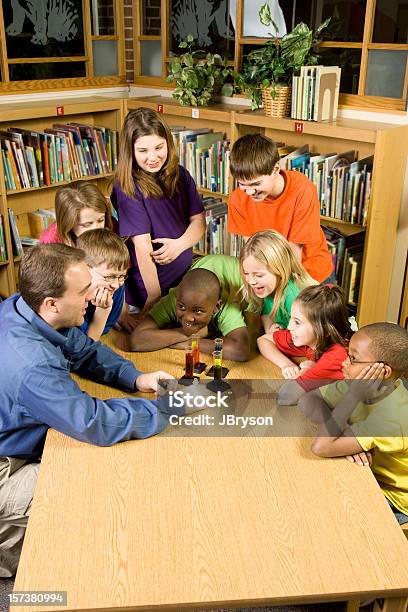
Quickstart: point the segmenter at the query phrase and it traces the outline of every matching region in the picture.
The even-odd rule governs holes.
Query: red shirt
[[[346,349],[340,344],[334,344],[317,360],[314,350],[307,346],[302,346],[298,347],[293,344],[289,330],[279,330],[273,333],[273,339],[276,346],[280,351],[289,357],[305,357],[309,360],[315,361],[315,365],[310,368],[301,376],[295,379],[306,392],[329,383],[333,380],[339,380],[344,379],[342,368],[342,363],[346,359],[347,355]]]
[[[312,182],[300,172],[294,171],[280,171],[285,180],[285,186],[283,192],[275,199],[268,198],[261,202],[257,202],[240,189],[235,189],[228,200],[228,232],[248,237],[259,231],[273,229],[280,233],[290,242],[303,246],[302,255],[302,264],[309,274],[316,280],[321,282],[327,279],[332,272],[333,268],[332,260],[320,222],[320,206],[316,189]]]

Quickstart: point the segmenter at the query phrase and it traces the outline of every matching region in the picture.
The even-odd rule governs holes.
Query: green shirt
[[[285,329],[286,329],[289,323],[291,307],[293,302],[301,290],[292,280],[290,280],[284,292],[282,301],[276,313],[275,322]],[[272,311],[274,303],[273,295],[265,297],[263,304],[261,315],[269,315]]]
[[[241,309],[239,291],[241,284],[241,280],[239,264],[239,260],[235,257],[223,255],[209,255],[199,259],[192,265],[191,269],[202,268],[213,272],[217,277],[220,283],[221,291],[221,307],[212,317],[212,322],[224,337],[236,329],[247,326],[246,325]],[[149,314],[156,323],[159,328],[165,328],[177,324],[176,311],[176,289],[172,288],[167,295],[162,298],[158,303],[154,305]]]

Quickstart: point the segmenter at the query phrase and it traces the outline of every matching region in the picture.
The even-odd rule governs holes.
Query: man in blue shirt
[[[85,377],[129,391],[155,391],[160,378],[173,378],[165,372],[142,373],[136,370],[132,363],[98,342],[94,342],[77,327],[82,324],[88,303],[92,298],[91,277],[86,264],[84,252],[62,244],[47,244],[32,247],[22,260],[20,268],[20,292],[0,304],[0,577],[12,576],[16,571],[38,471],[38,461],[41,456],[47,430],[51,427],[78,440],[101,446],[109,446],[121,441],[148,437],[162,431],[167,425],[171,413],[184,413],[184,409],[169,409],[166,404],[140,398],[115,398],[104,401],[85,394],[72,379],[70,373],[74,372]]]

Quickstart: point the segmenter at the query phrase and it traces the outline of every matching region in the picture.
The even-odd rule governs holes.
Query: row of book
[[[195,248],[203,255],[214,254],[224,254],[228,253],[228,238],[227,229],[228,209],[226,204],[222,202],[221,198],[217,198],[210,196],[202,198],[205,213],[206,229],[204,236],[197,244]]]
[[[181,127],[172,127],[171,130],[180,162],[190,173],[194,179],[198,187],[221,193],[227,194],[229,189],[230,167],[230,143],[222,132],[214,132],[208,128],[188,129]]]
[[[0,213],[0,262],[4,262],[8,260],[6,242],[5,237],[5,233],[3,217]]]
[[[42,132],[11,127],[6,131],[0,131],[1,154],[5,177],[6,189],[11,191],[45,186],[62,182],[67,182],[84,177],[111,173],[117,167],[118,151],[118,133],[108,128],[75,123],[55,124]]]
[[[325,234],[328,247],[332,255],[334,267],[338,284],[343,288],[348,306],[354,311],[357,306],[360,284],[364,248],[365,232],[363,231],[350,235],[345,235],[336,228],[328,226],[323,226],[323,230]]]
[[[337,115],[341,70],[338,66],[326,66],[318,65],[316,66],[303,66],[300,71],[300,76],[293,76],[292,82],[291,117],[295,119],[321,121],[332,121],[336,119]]]
[[[354,224],[366,226],[371,188],[371,180],[373,164],[373,155],[357,161],[357,151],[348,151],[340,154],[336,153],[317,154],[311,153],[308,143],[297,149],[293,146],[287,146],[282,143],[277,143],[281,168],[291,170],[297,170],[305,174],[316,186],[320,203],[320,215],[338,219]]]

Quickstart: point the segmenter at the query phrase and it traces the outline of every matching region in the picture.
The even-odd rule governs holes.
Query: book
[[[337,118],[338,102],[340,85],[341,69],[337,66],[316,66],[315,101],[313,119],[316,121],[333,121]]]
[[[21,242],[16,220],[13,210],[9,208],[8,211],[10,227],[11,236],[12,242],[13,254],[17,257],[21,257],[23,254],[23,248]]]

